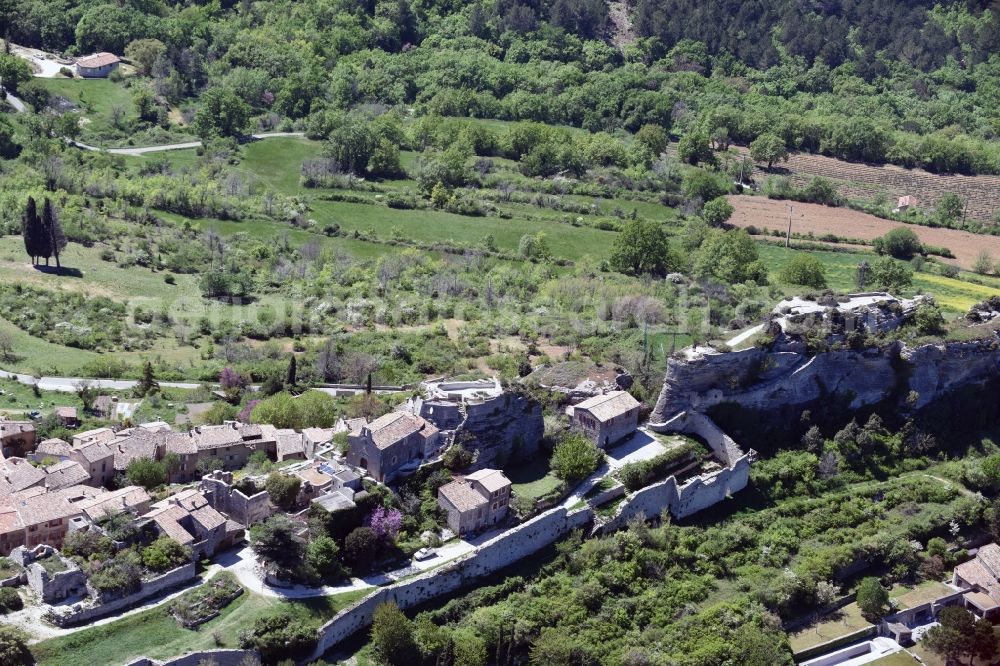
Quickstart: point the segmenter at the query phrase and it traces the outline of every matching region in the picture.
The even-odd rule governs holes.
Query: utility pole
[[[789,205],[789,220],[787,232],[786,237],[786,242],[785,247],[788,248],[790,247],[790,237],[792,226],[793,206]]]
[[[963,208],[962,227],[964,229],[966,225],[967,210],[968,206],[968,201],[966,201]]]

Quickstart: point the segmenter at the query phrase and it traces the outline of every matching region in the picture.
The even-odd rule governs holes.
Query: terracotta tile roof
[[[192,545],[195,540],[194,535],[184,527],[182,523],[188,516],[188,512],[179,506],[171,506],[163,508],[156,508],[143,516],[153,520],[165,535],[184,545]]]
[[[40,493],[35,489],[13,495],[10,502],[18,514],[21,521],[25,526],[36,525],[53,520],[69,518],[80,515],[82,511],[80,504],[83,498],[92,497],[97,491],[86,486],[73,486],[69,487]]]
[[[994,543],[990,543],[979,548],[977,552],[976,559],[982,563],[991,573],[994,579],[1000,579],[1000,545]]]
[[[17,531],[23,530],[24,526],[15,508],[9,505],[0,505],[0,534],[6,534]]]
[[[115,450],[109,443],[102,441],[94,441],[77,447],[74,449],[89,463],[99,462],[115,455]]]
[[[440,487],[438,492],[440,496],[444,498],[461,513],[471,511],[488,505],[488,500],[480,493],[472,487],[470,483],[464,480],[456,480]]]
[[[23,459],[19,458],[11,458],[3,461],[0,467],[0,492],[6,491],[8,493],[17,492],[42,484],[45,478],[45,472],[33,466]]]
[[[589,411],[598,421],[605,422],[640,406],[639,402],[626,391],[616,391],[590,398],[576,405],[574,409],[581,409]]]
[[[110,513],[126,511],[140,511],[147,506],[151,499],[148,493],[142,488],[138,486],[128,486],[117,490],[101,492],[95,496],[78,503],[82,511],[93,520],[99,519]]]
[[[45,480],[45,486],[51,490],[64,488],[85,483],[90,480],[90,476],[86,469],[77,462],[66,460],[45,468],[46,477]]]
[[[277,453],[279,458],[296,454],[305,454],[305,443],[303,435],[292,430],[285,430],[277,432]]]
[[[70,444],[64,440],[56,438],[44,440],[38,444],[35,453],[39,456],[66,457],[70,455],[72,448]]]
[[[202,497],[204,504],[192,509],[188,509],[193,520],[200,525],[203,535],[221,526],[225,525],[226,519],[222,514],[208,504],[206,500]]]
[[[274,426],[267,424],[240,424],[238,427],[239,434],[244,439],[260,439],[266,437],[272,438],[275,430]]]
[[[466,476],[466,481],[477,481],[490,493],[495,492],[511,485],[510,481],[500,470],[488,469],[482,469]]]
[[[86,443],[94,441],[104,442],[109,441],[115,438],[115,432],[109,428],[99,428],[78,433],[73,436],[73,445],[78,447]]]
[[[224,425],[220,426],[203,426],[195,429],[191,434],[194,439],[199,450],[205,450],[228,447],[242,443],[243,439],[238,429],[230,425]]]
[[[34,424],[30,422],[16,421],[6,421],[0,420],[0,439],[25,433],[34,432],[35,428]]]
[[[180,455],[192,455],[197,453],[198,449],[197,444],[189,433],[179,433],[171,432],[166,434],[165,443],[165,449],[166,453],[174,453]]]
[[[209,504],[202,492],[192,489],[184,491],[157,503],[155,508],[144,516],[154,519],[167,535],[185,544],[203,540],[211,531],[226,525],[227,519]]]
[[[111,396],[106,395],[102,395],[95,399],[92,408],[97,412],[103,414],[109,414],[114,402]]]
[[[58,407],[54,410],[56,415],[57,416],[62,419],[77,419],[77,411],[75,407],[66,406],[62,406]]]
[[[154,421],[141,424],[138,426],[143,430],[156,433],[171,432],[173,428],[166,421]]]
[[[306,428],[302,430],[302,433],[306,439],[314,444],[320,444],[331,441],[334,433],[334,428],[317,428]]]
[[[360,433],[362,429],[367,425],[367,420],[362,417],[349,419],[344,422],[348,433],[355,434]]]
[[[378,449],[382,450],[391,446],[411,435],[424,430],[428,434],[436,433],[436,428],[422,418],[414,415],[402,412],[392,412],[377,419],[366,426],[372,441]]]
[[[114,441],[115,458],[114,465],[117,470],[125,470],[132,460],[143,458],[155,459],[158,446],[165,438],[162,433],[152,433],[138,429],[133,429],[132,434]]]
[[[112,53],[104,52],[101,52],[80,58],[76,62],[77,66],[88,68],[99,68],[120,62],[120,59]]]
[[[1000,603],[1000,586],[996,578],[978,558],[961,564],[956,567],[955,572],[959,577],[971,584],[981,589],[997,603]]]

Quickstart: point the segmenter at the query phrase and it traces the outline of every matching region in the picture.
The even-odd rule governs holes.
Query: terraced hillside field
[[[901,196],[910,195],[915,196],[923,208],[932,208],[939,198],[950,192],[957,194],[968,204],[967,212],[969,219],[985,222],[993,221],[995,215],[1000,209],[1000,176],[973,176],[936,174],[918,169],[907,169],[892,165],[878,166],[849,162],[811,154],[801,153],[791,155],[787,163],[780,165],[798,188],[806,185],[815,175],[834,181],[841,195],[854,200],[871,200],[883,192],[893,201]]]
[[[882,194],[891,202],[904,195],[915,196],[922,208],[932,209],[939,198],[948,193],[957,193],[968,205],[967,214],[969,219],[984,222],[993,222],[1000,209],[1000,176],[987,175],[973,176],[936,174],[918,169],[908,169],[891,165],[880,166],[856,163],[805,153],[791,154],[789,161],[778,164],[771,172],[764,171],[765,164],[757,164],[756,180],[761,182],[770,174],[787,176],[796,187],[803,187],[814,177],[818,176],[833,182],[842,196],[852,200],[870,202]],[[668,147],[668,154],[676,154],[676,143]],[[749,149],[742,147],[734,147],[742,154],[749,154]]]
[[[890,221],[851,209],[830,207],[821,205],[770,199],[760,196],[729,196],[735,211],[729,222],[740,227],[754,226],[760,229],[785,231],[788,226],[790,205],[792,209],[792,234],[834,234],[841,237],[871,240],[883,235],[895,227],[906,226],[914,231],[924,244],[948,248],[956,256],[955,263],[968,270],[983,249],[989,250],[994,259],[1000,260],[1000,237],[981,235],[959,230],[911,225]]]

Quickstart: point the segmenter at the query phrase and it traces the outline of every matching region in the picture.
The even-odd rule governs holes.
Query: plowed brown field
[[[729,222],[738,227],[754,226],[760,229],[787,231],[789,217],[789,207],[792,207],[792,234],[807,234],[811,232],[818,237],[824,234],[835,234],[839,237],[872,240],[899,226],[905,226],[913,230],[924,244],[947,248],[955,255],[957,263],[964,268],[969,269],[982,250],[987,248],[995,261],[1000,261],[1000,236],[985,236],[959,230],[908,225],[883,219],[851,209],[829,207],[821,205],[770,199],[760,196],[729,196],[735,211]]]
[[[992,222],[1000,209],[1000,176],[992,175],[968,176],[931,173],[920,169],[907,169],[892,165],[873,165],[843,161],[833,158],[805,153],[793,153],[787,162],[778,163],[772,173],[767,172],[762,164],[758,164],[754,177],[760,184],[770,175],[786,175],[796,187],[804,187],[814,177],[819,176],[832,182],[840,194],[848,199],[871,202],[882,195],[893,205],[899,196],[914,195],[922,208],[930,211],[941,196],[947,193],[957,193],[968,205],[967,214],[969,219],[984,222]],[[667,151],[670,155],[676,155],[676,144],[671,144]],[[749,154],[748,148],[734,146],[742,154]]]

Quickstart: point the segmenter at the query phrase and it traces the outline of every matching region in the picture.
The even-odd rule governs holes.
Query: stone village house
[[[5,457],[23,457],[35,449],[36,435],[34,423],[29,422],[0,420],[0,453]]]
[[[583,401],[573,407],[571,421],[572,427],[594,442],[598,447],[605,448],[632,435],[638,426],[640,403],[626,391],[614,391],[606,394],[596,396]]]
[[[511,483],[501,470],[483,469],[439,487],[438,503],[447,514],[447,524],[453,532],[460,535],[474,532],[486,527],[498,524],[507,516],[509,505]]]
[[[435,426],[421,417],[405,412],[391,412],[349,434],[347,460],[350,465],[365,470],[378,481],[386,482],[397,476],[402,468],[409,466],[416,467],[422,459],[437,448],[440,433]]]
[[[32,548],[44,543],[59,548],[68,531],[72,519],[82,514],[80,501],[98,496],[99,490],[86,486],[76,486],[52,491],[36,486],[22,491],[0,495],[0,555],[6,555],[17,546]]]
[[[954,570],[952,584],[956,587],[970,590],[964,595],[965,607],[977,616],[994,622],[1000,618],[1000,547],[995,542],[980,547],[974,559],[958,565]]]
[[[213,507],[205,495],[195,489],[189,489],[154,504],[152,509],[141,517],[153,521],[161,534],[174,539],[183,545],[191,548],[195,560],[213,556],[218,552],[234,545],[242,539],[244,534],[243,526],[227,518]]]

